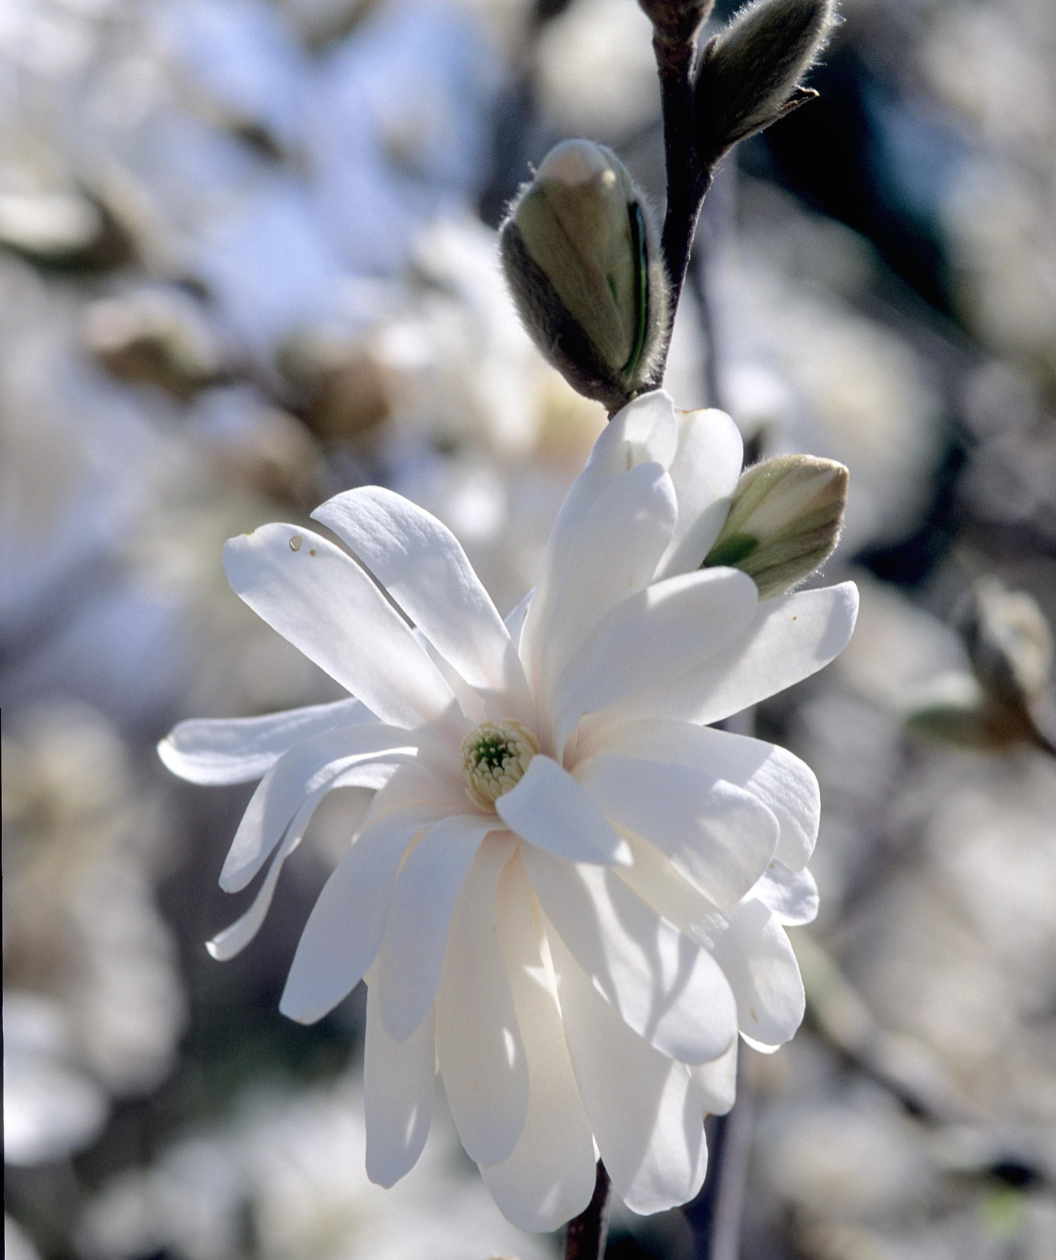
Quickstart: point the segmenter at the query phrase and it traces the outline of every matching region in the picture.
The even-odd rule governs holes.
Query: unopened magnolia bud
[[[819,567],[836,548],[847,500],[848,469],[834,461],[797,454],[770,459],[745,471],[739,480],[725,524],[703,563],[708,567],[722,565],[739,568],[755,580],[761,599],[783,594]]]
[[[650,211],[620,160],[606,147],[584,140],[570,140],[556,146],[541,163],[534,179],[522,188],[500,231],[500,246],[506,277],[521,318],[540,350],[581,393],[601,401],[613,411],[624,405],[649,376],[667,336],[668,281],[661,257],[657,231]]]
[[[703,55],[694,92],[702,146],[714,160],[733,144],[762,129],[817,94],[801,86],[800,81],[821,50],[836,22],[836,0],[757,0],[736,15],[729,25],[707,45]]]

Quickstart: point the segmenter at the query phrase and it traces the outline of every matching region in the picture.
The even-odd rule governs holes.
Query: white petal
[[[710,1063],[699,1065],[690,1069],[700,1097],[705,1115],[725,1115],[731,1110],[736,1098],[738,1043],[736,1038],[725,1054]]]
[[[611,420],[599,436],[585,466],[570,489],[558,513],[544,552],[539,578],[519,639],[519,650],[530,680],[537,679],[539,663],[537,653],[541,628],[553,609],[555,575],[574,542],[580,536],[582,522],[596,501],[615,480],[643,463],[654,463],[665,469],[674,456],[678,438],[678,428],[671,399],[664,391],[654,391],[634,400]]]
[[[307,794],[288,826],[263,882],[249,910],[234,923],[217,934],[205,947],[217,961],[226,961],[238,954],[255,937],[269,910],[280,873],[286,860],[299,844],[315,810],[325,795],[341,787],[379,787],[378,774],[391,774],[391,767],[374,762],[366,761],[354,765],[336,774]]]
[[[280,839],[291,819],[309,794],[348,766],[352,759],[370,757],[376,761],[378,754],[391,752],[395,761],[408,751],[408,734],[404,731],[377,722],[323,732],[297,743],[278,759],[257,787],[242,818],[221,872],[219,884],[225,891],[234,892],[247,886]]]
[[[819,897],[817,885],[811,873],[805,869],[795,872],[779,861],[773,861],[748,895],[759,900],[770,909],[777,921],[782,925],[793,926],[809,924],[816,918],[819,906]]]
[[[720,908],[736,903],[754,885],[771,860],[777,845],[779,829],[775,815],[751,793],[698,768],[601,752],[578,768],[575,775],[608,820],[615,826],[646,838],[671,859],[676,868]]]
[[[534,596],[535,588],[533,587],[507,615],[503,621],[506,626],[515,645],[519,647],[521,634],[525,618],[526,618],[529,606]]]
[[[387,1036],[381,1016],[377,981],[368,985],[363,1084],[366,1133],[366,1171],[370,1180],[386,1188],[391,1187],[415,1165],[424,1146],[431,1124],[435,1091],[435,1047],[433,1014],[429,1013],[406,1041],[399,1043]]]
[[[637,397],[613,417],[599,435],[584,468],[577,477],[564,501],[547,550],[547,559],[556,550],[560,524],[570,516],[581,512],[600,497],[613,482],[630,470],[646,463],[654,463],[666,470],[675,458],[679,439],[679,424],[672,399],[664,390],[657,390]],[[548,567],[544,561],[542,569],[545,576]]]
[[[251,906],[238,920],[219,932],[205,944],[211,957],[218,961],[228,961],[242,951],[254,938],[262,926],[272,902],[279,875],[289,852],[280,847]]]
[[[400,871],[378,964],[382,1017],[389,1035],[402,1042],[412,1034],[432,1006],[440,981],[452,913],[463,883],[484,836],[499,823],[494,816],[459,814],[440,819],[419,841]]]
[[[660,915],[707,950],[727,926],[725,918],[714,902],[689,881],[657,847],[628,831],[626,838],[632,853],[633,865],[619,869],[620,876],[634,892]]]
[[[707,1166],[702,1102],[688,1068],[663,1056],[627,1028],[608,1004],[601,1000],[557,933],[548,932],[557,973],[568,1046],[580,1091],[602,1158],[619,1195],[632,1211],[648,1215],[689,1201],[702,1186]]]
[[[743,443],[738,428],[729,416],[716,408],[680,413],[678,449],[669,469],[678,500],[678,521],[669,547],[658,568],[657,578],[666,577],[698,569],[725,521],[740,474],[743,456]]]
[[[556,748],[560,750],[582,716],[613,706],[617,714],[642,702],[648,704],[655,693],[664,692],[671,679],[682,677],[690,668],[707,669],[707,659],[720,653],[751,624],[758,602],[757,588],[748,576],[734,569],[713,568],[671,578],[654,584],[613,608],[588,636],[555,683],[553,707]],[[601,721],[605,728],[613,724],[606,715]]]
[[[310,1024],[323,1017],[356,986],[376,957],[381,945],[400,861],[414,837],[439,818],[436,808],[422,807],[390,815],[362,831],[324,885],[303,930],[280,1002],[280,1011],[290,1018]]]
[[[640,395],[616,414],[596,441],[587,466],[595,475],[603,473],[613,478],[627,469],[648,462],[659,463],[666,470],[676,456],[679,434],[678,413],[669,394],[661,389]]]
[[[567,532],[563,550],[555,558],[550,589],[552,603],[538,621],[540,676],[544,692],[600,617],[649,582],[670,538],[676,519],[676,503],[670,478],[658,464],[642,464],[615,480]],[[528,617],[534,616],[535,601]]]
[[[613,725],[638,718],[657,717],[682,720],[705,725],[724,719],[799,682],[824,667],[841,652],[852,634],[859,600],[855,585],[849,582],[832,587],[804,591],[759,603],[757,615],[749,628],[720,651],[678,677],[637,694],[604,715],[603,725]]]
[[[197,784],[214,785],[248,782],[262,777],[285,751],[297,742],[330,729],[375,721],[375,716],[358,700],[343,700],[335,703],[316,705],[253,718],[192,720],[179,723],[158,746],[159,756],[169,770],[180,777]]]
[[[530,681],[538,677],[543,667],[542,652],[550,653],[550,670],[558,669],[551,637],[572,608],[577,623],[565,631],[560,653],[567,655],[577,640],[612,603],[649,581],[675,527],[676,509],[674,489],[665,470],[655,462],[633,466],[614,479],[607,479],[599,494],[580,492],[590,466],[580,475],[559,512],[544,554],[541,574],[522,629],[520,651]],[[620,574],[634,585],[618,587]],[[661,514],[656,520],[649,520],[649,509]],[[576,583],[587,581],[587,588],[580,593]],[[621,553],[625,545],[631,549],[625,559]]]
[[[776,857],[794,869],[801,869],[814,849],[820,818],[820,794],[816,776],[804,762],[779,746],[756,739],[685,722],[656,719],[647,719],[605,729],[579,743],[578,756],[584,759],[599,749],[706,770],[751,792],[774,813],[781,828]]]
[[[780,924],[762,902],[750,897],[721,913],[680,875],[671,862],[653,847],[628,834],[635,864],[619,870],[619,876],[646,902],[669,918],[684,934],[700,944],[721,969],[736,999],[738,1025],[742,1034],[772,1048],[789,1040],[802,1020],[804,1006],[803,987],[794,953]]]
[[[735,1033],[735,1008],[729,986],[719,967],[703,950],[650,908],[609,868],[560,861],[537,849],[525,847],[520,852],[530,879],[544,911],[601,995],[616,1009],[627,1024],[661,1052],[688,1064],[712,1060],[725,1050]]]
[[[631,854],[626,844],[604,817],[577,781],[554,760],[544,755],[535,755],[519,784],[496,800],[496,809],[500,818],[521,838],[559,857],[572,861],[628,864]]]
[[[473,688],[507,689],[507,651],[511,642],[508,631],[453,533],[431,514],[396,493],[375,485],[346,491],[318,507],[311,515],[332,529],[364,563],[441,654]]]
[[[490,837],[480,847],[461,890],[451,920],[442,978],[436,1002],[437,1058],[451,1112],[462,1143],[470,1157],[482,1164],[500,1163],[511,1155],[523,1130],[528,1108],[529,1082],[525,1051],[495,926],[498,879],[516,844],[508,832]]]
[[[593,1137],[569,1058],[553,972],[542,953],[541,918],[533,915],[533,894],[519,857],[515,855],[507,864],[500,879],[496,923],[524,1045],[529,1077],[529,1104],[524,1130],[511,1156],[500,1164],[480,1167],[484,1181],[502,1212],[518,1227],[535,1233],[553,1230],[586,1208],[592,1196],[596,1176]]]
[[[713,944],[712,953],[724,971],[736,997],[739,1029],[749,1038],[769,1046],[778,1046],[790,1040],[802,1021],[805,1003],[803,986],[798,964],[785,931],[762,902],[748,899],[725,913],[730,927]]]
[[[386,722],[408,728],[439,717],[453,701],[450,689],[408,626],[360,565],[329,541],[309,531],[282,524],[269,524],[228,541],[223,552],[224,568],[233,590],[263,619]]]
[[[364,828],[393,812],[428,805],[435,805],[445,814],[462,813],[467,805],[464,778],[456,785],[450,784],[433,774],[418,754],[413,761],[399,765],[386,785],[373,799],[363,824]]]

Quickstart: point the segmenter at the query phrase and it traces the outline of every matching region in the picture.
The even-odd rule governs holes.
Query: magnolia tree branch
[[[702,158],[697,141],[695,120],[693,72],[697,49],[696,30],[654,27],[653,45],[660,80],[667,181],[667,201],[662,236],[662,250],[670,284],[669,320],[672,327],[686,276],[694,237],[702,205],[714,175],[714,165],[708,166]],[[666,351],[651,375],[648,387],[655,388],[662,384],[667,358]]]
[[[698,60],[698,33],[710,14],[714,0],[638,0],[654,26],[653,43],[661,90],[667,185],[667,201],[661,246],[669,280],[668,333],[672,327],[686,276],[700,212],[720,161],[736,144],[772,124],[818,95],[798,82],[822,48],[835,22],[835,0],[758,0],[741,11],[723,31],[709,39]],[[643,388],[657,388],[663,383],[667,354],[664,349]]]
[[[588,1206],[583,1213],[568,1223],[566,1236],[565,1260],[600,1260],[604,1252],[608,1226],[608,1218],[611,1182],[603,1163],[599,1161],[597,1165],[597,1173],[594,1193]]]

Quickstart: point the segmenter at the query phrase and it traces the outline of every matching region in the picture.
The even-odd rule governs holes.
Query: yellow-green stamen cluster
[[[497,798],[512,789],[522,778],[531,760],[540,750],[538,740],[530,730],[516,720],[508,719],[493,723],[483,723],[475,728],[463,739],[461,747],[462,762],[467,784],[467,797],[481,810],[492,812]]]

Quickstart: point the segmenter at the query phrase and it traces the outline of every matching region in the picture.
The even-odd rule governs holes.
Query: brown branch
[[[671,287],[669,309],[669,334],[672,327],[687,273],[694,235],[704,199],[713,178],[713,166],[706,165],[698,148],[693,78],[697,47],[695,30],[663,28],[654,27],[653,46],[660,80],[667,182],[667,200],[662,237],[662,250]],[[646,384],[646,389],[657,388],[663,383],[667,355],[665,351]]]
[[[566,1237],[565,1260],[602,1260],[607,1233],[611,1182],[603,1164],[599,1159],[594,1193],[585,1211],[568,1223]]]

